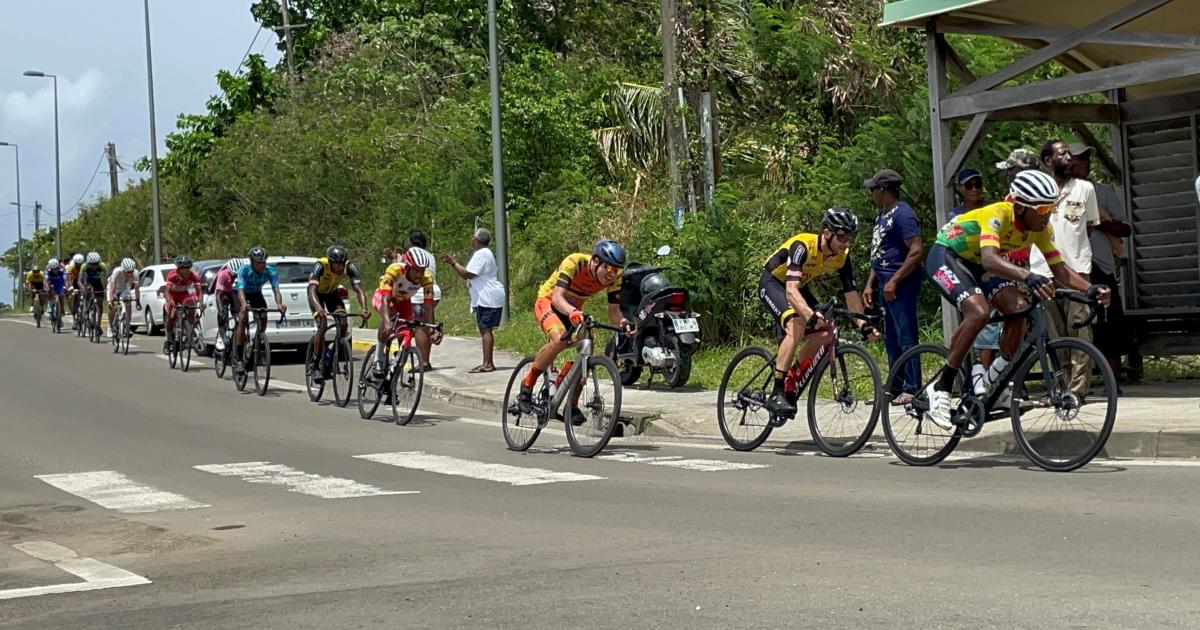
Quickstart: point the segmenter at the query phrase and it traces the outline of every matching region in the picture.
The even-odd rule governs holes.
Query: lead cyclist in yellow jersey
[[[338,245],[332,245],[327,248],[325,257],[318,259],[310,275],[307,293],[309,303],[315,318],[316,332],[311,341],[313,348],[312,356],[315,362],[319,363],[327,326],[327,316],[330,311],[336,312],[346,310],[339,290],[343,282],[349,280],[362,310],[361,314],[364,322],[370,314],[356,266],[348,260],[347,249]],[[320,370],[316,364],[306,366],[315,382],[320,382],[324,379]],[[347,324],[345,318],[337,321],[339,328],[339,335],[345,336]]]
[[[943,429],[952,430],[950,392],[972,342],[988,321],[991,306],[1007,315],[1027,308],[1028,304],[1017,290],[1017,282],[1023,282],[1031,293],[1044,300],[1052,300],[1055,294],[1054,281],[1008,261],[1004,255],[1034,245],[1043,253],[1056,281],[1072,289],[1083,292],[1107,307],[1110,297],[1110,290],[1102,285],[1093,285],[1066,265],[1054,242],[1049,219],[1061,191],[1054,179],[1041,171],[1027,170],[1014,177],[1007,199],[958,216],[942,228],[927,257],[925,269],[930,281],[944,298],[955,304],[963,318],[949,342],[947,362],[938,378],[927,386],[931,420]],[[1025,334],[1025,320],[1004,322],[999,354],[986,373],[984,386],[990,385],[1005,369]]]

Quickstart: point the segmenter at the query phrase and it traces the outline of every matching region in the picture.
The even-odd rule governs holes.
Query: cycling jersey
[[[108,278],[107,292],[110,299],[117,299],[126,295],[137,285],[137,277],[136,273],[131,273],[127,276],[123,268],[117,267]]]
[[[252,263],[243,266],[239,272],[233,286],[234,290],[239,290],[249,294],[262,292],[264,286],[269,283],[273,290],[278,291],[279,283],[278,276],[274,266],[267,264],[263,272],[255,272]]]
[[[381,278],[375,294],[390,294],[392,301],[408,301],[418,289],[424,289],[425,303],[430,304],[434,303],[433,280],[429,270],[425,270],[419,283],[413,283],[406,276],[406,266],[402,263],[393,263],[387,267]]]
[[[44,285],[46,279],[43,273],[39,270],[35,269],[26,273],[25,282],[39,288]]]
[[[47,267],[44,273],[46,277],[56,294],[61,295],[64,289],[66,280],[66,270],[61,264],[56,267]]]
[[[101,287],[108,273],[107,266],[103,263],[98,263],[94,264],[85,264],[80,268],[79,273],[83,283],[95,287]]]
[[[818,277],[834,270],[838,271],[844,293],[856,290],[853,275],[853,266],[850,260],[848,249],[840,254],[827,258],[820,252],[818,235],[810,233],[799,233],[787,240],[765,261],[763,275],[769,275],[781,282],[798,281],[802,288]]]
[[[79,266],[73,263],[69,263],[65,269],[65,273],[72,283],[72,285],[79,275]]]
[[[173,269],[167,274],[163,288],[164,294],[171,302],[178,303],[193,299],[202,293],[202,283],[199,275],[189,269],[188,275],[185,279],[178,269]]]
[[[1016,223],[1013,203],[1002,201],[957,216],[939,231],[936,243],[944,246],[960,258],[978,264],[982,264],[982,247],[997,247],[1003,255],[1021,250],[1033,245],[1041,251],[1050,266],[1064,261],[1053,241],[1053,231],[1049,224],[1040,232],[1025,231]]]
[[[213,289],[215,293],[229,294],[233,292],[233,288],[236,278],[236,274],[227,266],[223,266],[218,272],[214,282]]]
[[[346,263],[343,273],[337,274],[333,272],[328,258],[322,256],[315,264],[308,283],[317,285],[316,290],[318,294],[327,294],[336,292],[344,279],[349,278],[353,287],[361,284],[356,266],[352,263]]]
[[[589,266],[592,256],[584,253],[577,253],[566,256],[558,267],[541,286],[537,295],[537,300],[550,299],[556,286],[566,289],[566,301],[578,308],[589,298],[598,293],[607,290],[608,304],[619,304],[623,274],[623,270],[618,271],[610,284],[602,285],[593,274]]]

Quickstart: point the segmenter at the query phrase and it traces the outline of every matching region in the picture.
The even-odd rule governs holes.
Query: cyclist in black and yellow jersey
[[[307,294],[315,318],[316,332],[312,339],[314,363],[306,367],[316,383],[324,379],[318,366],[327,327],[327,316],[329,312],[345,311],[345,305],[339,291],[343,282],[349,280],[362,310],[364,322],[369,313],[356,266],[348,260],[347,249],[338,245],[330,245],[326,251],[326,256],[317,260],[310,276]],[[339,327],[339,334],[346,335],[347,320],[342,319],[337,322]]]
[[[800,233],[785,241],[766,261],[759,282],[759,300],[774,315],[779,348],[774,369],[774,388],[766,403],[768,410],[779,416],[794,417],[797,408],[788,399],[784,390],[785,378],[801,340],[805,342],[797,359],[801,365],[812,360],[817,350],[827,342],[830,329],[822,325],[822,316],[814,310],[818,302],[807,285],[817,277],[837,271],[848,309],[857,313],[863,313],[863,303],[855,284],[848,249],[858,229],[858,219],[846,208],[830,207],[823,215],[823,230],[819,233]],[[869,342],[878,339],[879,333],[871,326],[856,320],[860,332]]]
[[[26,274],[24,280],[25,287],[34,303],[35,310],[40,313],[44,307],[46,278],[44,272],[36,266]]]

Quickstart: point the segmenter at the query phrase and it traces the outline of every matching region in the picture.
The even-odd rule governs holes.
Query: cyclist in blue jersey
[[[60,315],[62,307],[61,298],[64,295],[67,282],[66,269],[57,258],[50,258],[44,272],[45,277],[51,289],[50,294],[50,301],[59,303]]]
[[[241,351],[244,345],[247,326],[247,307],[262,309],[268,308],[262,290],[268,283],[273,290],[275,303],[281,313],[286,311],[286,305],[279,290],[279,280],[275,268],[267,264],[266,260],[268,255],[263,247],[253,247],[248,254],[250,264],[242,266],[233,285],[239,304],[237,326],[235,332],[235,373],[240,375],[245,373],[245,366]],[[259,312],[258,317],[258,326],[263,330],[266,325],[266,314]]]

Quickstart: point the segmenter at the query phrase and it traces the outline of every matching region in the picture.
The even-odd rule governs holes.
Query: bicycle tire
[[[1102,353],[1092,343],[1076,338],[1060,338],[1046,342],[1047,358],[1054,373],[1048,380],[1044,374],[1041,380],[1030,381],[1027,377],[1034,367],[1041,367],[1038,353],[1033,353],[1014,374],[1010,411],[1014,436],[1021,449],[1030,460],[1045,470],[1055,472],[1069,472],[1084,466],[1103,450],[1115,424],[1118,403],[1116,378]],[[1030,390],[1032,384],[1040,383],[1050,388],[1051,400],[1062,394],[1055,394],[1054,388],[1065,389],[1065,378],[1059,352],[1081,352],[1087,355],[1092,365],[1099,369],[1104,392],[1102,397],[1105,409],[1099,410],[1095,402],[1078,407],[1021,408],[1040,392]],[[1064,419],[1064,428],[1048,431],[1048,437],[1034,437],[1026,420],[1036,412],[1050,412],[1053,418]],[[1081,429],[1089,424],[1078,418],[1096,415],[1088,412],[1101,411],[1099,425],[1091,424],[1096,430],[1093,438],[1085,439],[1086,432]],[[1061,447],[1057,458],[1050,454],[1052,443],[1069,447],[1073,444],[1079,444],[1078,455],[1063,457]],[[1070,393],[1070,400],[1074,400],[1074,394]]]
[[[546,423],[538,417],[535,409],[525,414],[516,401],[516,394],[519,394],[520,386],[534,361],[534,357],[525,357],[514,369],[507,385],[502,403],[501,414],[502,433],[509,449],[515,451],[525,451],[536,441]],[[548,399],[549,375],[544,372],[540,377],[541,385],[537,391],[535,405],[539,403],[544,407]]]
[[[379,386],[373,382],[373,377],[370,372],[373,368],[376,345],[371,345],[361,365],[357,391],[357,405],[361,419],[371,419],[379,406],[382,398],[382,393]]]
[[[266,338],[264,333],[256,333],[254,341],[254,371],[255,391],[260,396],[265,396],[268,390],[271,374],[271,355],[269,342]]]
[[[913,402],[900,408],[885,408],[883,415],[883,425],[885,437],[893,453],[904,463],[914,466],[931,466],[940,463],[955,449],[962,436],[959,428],[949,431],[940,427],[924,416],[928,406],[925,389],[945,363],[947,352],[944,347],[931,344],[921,344],[911,348],[900,356],[889,371],[885,393],[901,392],[904,375],[902,367],[915,360],[922,371],[920,389],[914,396]],[[961,387],[963,382],[969,382],[960,375],[955,387]],[[915,424],[911,430],[907,428],[907,424]],[[926,368],[933,369],[932,373],[928,373]]]
[[[563,386],[569,391],[582,381],[583,386],[579,401],[580,410],[584,413],[584,422],[576,426],[570,412],[571,406],[569,396],[565,402],[564,425],[569,444],[574,454],[581,457],[590,458],[601,452],[610,440],[620,419],[620,412],[622,388],[620,373],[615,363],[608,357],[601,355],[587,356],[585,369]],[[610,389],[603,383],[611,383]],[[601,370],[608,374],[599,374]]]
[[[178,324],[174,329],[166,334],[167,351],[170,369],[175,369],[178,363],[179,358],[178,329]]]
[[[872,356],[863,349],[852,344],[841,344],[837,347],[836,356],[826,355],[817,366],[808,387],[808,422],[811,435],[820,449],[828,455],[835,457],[846,457],[860,450],[873,433],[877,425],[882,406],[883,390],[879,368]],[[872,405],[865,423],[853,420],[845,424],[819,422],[817,404],[825,385],[829,387],[833,405],[842,412],[843,417],[855,411],[864,403]],[[858,372],[865,367],[846,366],[851,356],[860,358],[865,364],[866,376],[870,376],[870,383],[856,385],[846,378],[849,370],[861,377],[865,375]],[[843,430],[835,431],[833,424],[843,426]],[[828,372],[830,381],[825,380]]]
[[[189,370],[192,352],[193,336],[193,328],[190,324],[186,324],[186,318],[183,323],[183,335],[178,344],[180,359],[180,370],[185,373]],[[179,325],[177,325],[177,332],[179,329]]]
[[[231,356],[230,340],[227,328],[227,321],[223,327],[219,321],[218,326],[218,339],[213,353],[214,371],[215,376],[219,379],[223,379]]]
[[[354,378],[354,360],[352,346],[348,338],[343,337],[337,342],[332,375],[333,381],[334,403],[339,407],[347,407],[353,390]]]
[[[310,401],[315,402],[319,401],[322,397],[325,385],[324,381],[319,382],[315,381],[312,372],[312,367],[314,363],[312,340],[305,344],[305,357],[304,361],[305,379],[306,390]]]
[[[100,309],[98,305],[94,303],[89,315],[90,329],[90,341],[93,343],[100,343],[101,339],[102,331],[100,320]]]
[[[769,415],[758,424],[745,424],[747,412],[766,411],[762,404],[768,394],[766,388],[773,383],[772,356],[763,347],[748,347],[738,352],[731,360],[725,371],[718,392],[717,405],[718,424],[726,443],[736,451],[752,451],[761,445],[769,436],[773,429],[769,424]],[[737,387],[737,392],[733,399],[729,399],[730,380],[739,366],[752,357],[758,358],[766,368],[762,375],[757,374],[758,367],[749,366],[749,378],[757,379],[762,378],[761,388],[751,396],[746,387],[755,388],[753,380]],[[741,412],[741,416],[735,427],[727,416],[728,410],[735,410]],[[739,435],[745,427],[751,427],[745,432],[745,439]]]
[[[111,344],[113,348],[113,353],[116,354],[120,353],[121,347],[121,335],[119,331],[121,330],[121,324],[116,322],[110,322],[111,336]]]
[[[389,384],[393,421],[397,425],[407,425],[414,417],[420,400],[423,388],[423,362],[421,353],[416,347],[410,346],[402,350],[393,368]]]
[[[121,344],[122,348],[122,354],[127,357],[132,335],[131,311],[126,307],[122,317],[122,323],[120,331]]]

